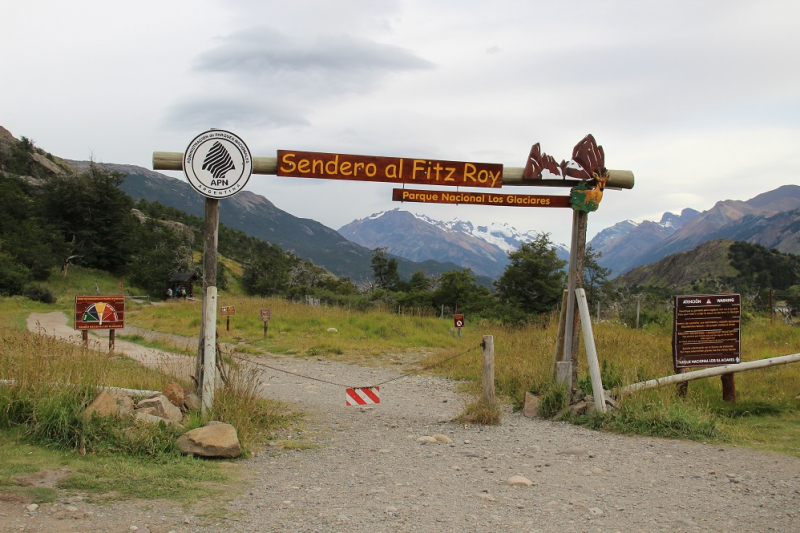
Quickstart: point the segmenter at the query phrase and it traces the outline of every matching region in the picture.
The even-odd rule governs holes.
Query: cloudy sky
[[[599,210],[589,218],[589,236],[623,219],[658,220],[663,213],[690,207],[705,211],[720,199],[743,199],[800,180],[800,1],[526,1],[422,0],[162,1],[46,1],[5,2],[0,20],[0,125],[61,157],[151,167],[152,151],[183,151],[195,135],[210,128],[226,128],[244,138],[255,156],[273,156],[281,149],[497,163],[520,168],[534,142],[558,160],[569,158],[573,145],[590,132],[605,149],[607,168],[633,170],[637,180],[633,191],[608,191]],[[282,178],[254,175],[247,187],[296,216],[312,218],[334,228],[376,212],[401,206],[391,202],[391,184]],[[482,224],[495,221],[550,232],[556,241],[568,242],[571,217],[565,209],[401,204],[406,209],[444,220],[456,218]],[[553,195],[553,189],[534,188],[524,192]]]

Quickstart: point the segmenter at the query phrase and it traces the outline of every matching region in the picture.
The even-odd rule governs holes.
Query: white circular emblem
[[[247,183],[252,173],[252,156],[247,146],[241,138],[230,132],[223,130],[210,130],[195,137],[189,145],[184,154],[183,164],[184,172],[191,186],[198,192],[209,198],[223,198],[232,196],[241,190]]]

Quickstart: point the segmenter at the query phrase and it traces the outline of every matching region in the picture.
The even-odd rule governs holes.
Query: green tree
[[[508,253],[510,263],[500,278],[495,282],[496,292],[501,303],[517,308],[528,314],[539,314],[548,312],[557,306],[561,299],[566,277],[563,269],[567,262],[558,258],[548,234],[542,232],[537,238],[529,243],[523,243],[518,250]]]
[[[59,264],[61,254],[63,250],[63,238],[48,220],[39,216],[35,191],[21,179],[16,177],[0,178],[0,249],[5,255],[5,261],[19,265],[14,269],[18,274],[24,272],[24,279],[43,280],[48,277],[53,267]],[[21,279],[16,274],[14,279]]]
[[[387,256],[387,247],[378,247],[373,250],[373,256],[371,261],[371,265],[373,272],[373,276],[377,287],[386,290],[396,290],[400,282],[400,278],[398,272],[398,264],[396,260]]]
[[[608,277],[612,270],[600,266],[597,260],[602,256],[602,252],[595,252],[592,247],[587,247],[584,262],[584,274],[583,285],[590,303],[597,302],[602,296],[610,291],[610,283]]]
[[[443,306],[450,308],[453,312],[478,313],[484,314],[494,305],[489,289],[477,282],[475,274],[468,268],[463,270],[454,270],[443,273],[440,277],[438,287],[433,294],[433,305],[437,308]]]
[[[133,250],[131,258],[129,279],[131,283],[147,291],[152,295],[160,297],[164,292],[172,275],[177,272],[188,272],[191,261],[191,239],[186,232],[169,226],[160,221],[149,219],[137,229],[135,237],[130,243]]]
[[[58,228],[64,237],[64,242],[69,243],[69,255],[78,255],[78,262],[84,266],[120,273],[126,269],[132,251],[131,243],[137,222],[131,212],[133,201],[120,187],[125,177],[120,173],[106,170],[92,163],[88,172],[75,176],[51,178],[44,185],[42,211]]]

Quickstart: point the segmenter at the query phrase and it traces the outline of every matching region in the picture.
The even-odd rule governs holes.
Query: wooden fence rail
[[[621,389],[622,394],[635,391],[649,389],[671,384],[687,382],[692,380],[763,368],[796,362],[800,362],[800,353],[760,360],[728,365],[688,372],[641,382],[629,385]]]

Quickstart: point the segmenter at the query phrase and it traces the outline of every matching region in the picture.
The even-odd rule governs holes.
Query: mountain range
[[[369,248],[384,247],[393,254],[415,261],[437,260],[453,262],[480,275],[497,278],[502,274],[509,263],[508,253],[518,249],[520,245],[531,241],[538,236],[538,232],[521,232],[507,224],[476,225],[456,219],[449,221],[439,221],[423,215],[419,215],[398,209],[377,213],[365,218],[354,221],[340,228],[339,233],[351,241]],[[564,245],[556,245],[556,251],[560,258],[568,258],[570,252]]]
[[[707,241],[718,239],[728,239],[744,241],[788,253],[800,253],[800,185],[785,185],[745,201],[733,200],[718,201],[710,210],[700,212],[685,208],[680,215],[666,213],[658,223],[651,221],[640,222],[623,221],[601,231],[588,244],[597,252],[603,253],[597,263],[612,270],[612,275],[619,275],[639,266],[653,263],[672,254],[688,251]]]
[[[398,271],[405,280],[419,269],[433,276],[454,269],[471,268],[485,285],[502,274],[508,262],[507,254],[538,235],[534,232],[521,232],[506,224],[478,225],[458,220],[443,222],[396,209],[351,222],[336,231],[314,220],[296,217],[278,208],[266,198],[248,191],[244,191],[231,198],[222,200],[220,218],[223,224],[282,247],[327,269],[337,275],[358,281],[372,278],[371,262],[374,247],[384,247],[398,263]],[[711,209],[701,212],[688,208],[678,214],[665,213],[659,221],[622,221],[600,232],[587,244],[601,254],[598,262],[617,276],[638,266],[651,264],[673,254],[690,250],[707,241],[725,239],[744,241],[789,253],[800,254],[800,185],[785,185],[745,201],[735,200],[718,201]],[[100,164],[127,175],[122,189],[135,199],[156,201],[200,217],[204,217],[204,199],[184,181],[137,166],[118,164]],[[90,161],[66,161],[57,157],[33,152],[31,158],[36,167],[29,177],[62,174],[70,165],[82,169],[88,168]],[[18,142],[9,132],[0,126],[0,146],[10,146]],[[568,250],[564,245],[555,245],[559,257],[568,258]]]
[[[325,268],[337,276],[348,277],[355,281],[370,279],[372,275],[371,262],[373,250],[349,241],[334,230],[314,220],[296,217],[278,208],[263,196],[247,191],[242,191],[232,197],[220,200],[220,223],[281,247],[285,250]],[[126,178],[121,187],[131,198],[157,202],[203,218],[205,214],[205,198],[199,194],[185,181],[134,165],[110,164],[104,163],[99,166],[125,174]],[[390,255],[398,261],[398,272],[402,278],[407,279],[417,270],[424,270],[429,276],[460,268],[458,264],[433,261],[416,262]],[[73,166],[82,170],[88,168],[91,163],[87,161],[67,161]]]

